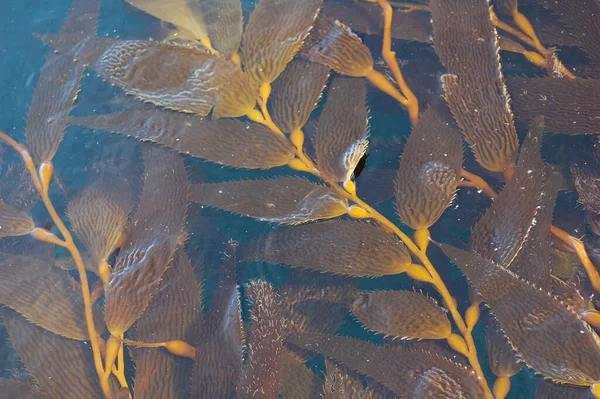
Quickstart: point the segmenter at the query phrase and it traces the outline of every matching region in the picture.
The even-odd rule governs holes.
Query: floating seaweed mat
[[[6,237],[27,235],[36,227],[30,215],[18,209],[13,206],[0,201],[0,239]]]
[[[554,399],[558,398],[563,399],[593,399],[594,397],[590,390],[586,388],[573,386],[571,385],[557,384],[549,380],[538,378],[537,381],[537,385],[535,393],[535,399]]]
[[[12,345],[16,350],[25,366],[41,390],[53,398],[70,399],[93,398],[103,398],[98,376],[94,367],[92,352],[88,343],[81,341],[76,341],[56,335],[32,324],[13,310],[5,309],[3,315],[3,320],[9,334]]]
[[[287,134],[302,128],[315,108],[327,81],[330,72],[329,67],[296,58],[290,62],[284,70],[273,83],[271,97],[270,96],[271,115],[276,125]]]
[[[350,180],[356,166],[367,150],[368,144],[368,113],[366,107],[366,87],[363,79],[336,77],[331,83],[328,90],[327,100],[321,114],[314,139],[317,167],[326,178],[341,182]]]
[[[327,372],[323,386],[323,399],[345,399],[349,398],[374,399],[395,398],[396,396],[391,393],[381,385],[369,378],[366,387],[363,383],[363,377],[330,360],[325,359],[326,368]]]
[[[273,82],[284,69],[287,64],[296,54],[310,30],[322,4],[323,0],[260,0],[251,14],[242,39],[242,59],[245,71],[253,84],[259,86]]]
[[[340,363],[352,370],[365,375],[382,384],[393,393],[402,397],[416,397],[420,398],[433,397],[437,398],[446,397],[481,398],[484,394],[473,372],[467,368],[441,356],[423,351],[398,348],[389,348],[377,346],[363,341],[344,337],[305,333],[295,336],[291,336],[288,340],[293,346],[323,354],[328,358]]]
[[[242,257],[245,261],[262,261],[282,264],[325,272],[355,276],[379,276],[403,273],[411,263],[411,258],[404,244],[393,235],[372,224],[345,220],[335,220],[278,230],[246,245]]]
[[[452,327],[444,309],[438,306],[434,300],[416,292],[408,291],[375,291],[366,293],[361,293],[351,306],[352,312],[365,327],[375,332],[402,339],[445,339],[452,333]]]
[[[430,4],[434,36],[434,46],[442,64],[448,69],[448,74],[442,76],[446,101],[477,160],[482,166],[491,171],[500,172],[514,164],[518,148],[518,140],[509,104],[509,97],[504,85],[499,60],[496,33],[491,21],[488,2],[479,0],[454,1],[446,0],[432,0]]]
[[[4,378],[0,380],[0,399],[13,399],[17,398],[22,399],[51,399],[52,397],[42,392],[37,388],[27,383],[19,381]]]
[[[381,8],[378,4],[360,3],[338,3],[326,2],[322,8],[322,13],[333,17],[354,31],[370,35],[381,35],[383,30],[383,20],[381,16]],[[429,12],[416,10],[408,13],[401,10],[394,10],[392,16],[393,23],[391,29],[391,37],[397,39],[408,41],[414,41],[426,43],[430,43],[432,33],[431,20],[431,16]]]
[[[423,114],[410,135],[404,148],[396,181],[396,209],[403,223],[414,229],[427,228],[435,223],[454,199],[462,167],[462,138],[444,119],[441,113],[430,106]]]
[[[506,337],[502,332],[496,320],[492,317],[486,329],[486,344],[489,367],[496,376],[503,379],[508,379],[518,373],[524,368],[525,364],[520,362]]]
[[[128,184],[116,178],[103,177],[85,187],[74,197],[68,202],[67,213],[73,230],[84,245],[96,267],[101,263],[106,261],[115,248],[126,226],[128,217],[133,205],[131,189]]]
[[[238,117],[244,115],[253,108],[256,102],[256,93],[246,76],[236,63],[210,54],[200,49],[182,46],[173,43],[135,40],[114,42],[101,56],[96,65],[96,69],[101,77],[122,88],[126,93],[137,96],[142,100],[171,109],[207,116],[213,108],[212,117],[216,119],[223,117]]]
[[[53,158],[64,135],[67,125],[66,118],[69,114],[76,98],[85,67],[83,61],[74,61],[82,56],[83,46],[76,45],[95,36],[96,25],[100,7],[100,0],[74,0],[73,5],[58,36],[57,46],[70,49],[65,53],[50,52],[40,72],[33,95],[26,123],[25,134],[27,145],[34,161],[38,164]]]
[[[176,112],[149,110],[136,110],[109,114],[70,118],[70,123],[133,137],[140,140],[154,142],[174,149],[182,153],[224,165],[236,167],[265,169],[286,164],[294,157],[294,148],[289,141],[261,125],[230,119],[215,120]]]
[[[182,340],[186,342],[191,342],[199,326],[202,316],[201,300],[202,290],[196,279],[193,267],[183,249],[178,249],[175,254],[170,266],[164,274],[161,286],[157,289],[143,314],[134,324],[137,342],[161,342],[173,340]],[[139,348],[133,350],[132,354],[136,367],[136,371],[134,391],[137,397],[148,398],[179,398],[186,397],[189,393],[189,383],[193,364],[191,360],[173,355],[161,348]]]
[[[545,168],[540,152],[544,131],[544,118],[538,118],[533,121],[526,139],[523,144],[513,178],[506,184],[498,197],[473,229],[469,245],[470,249],[482,256],[504,267],[511,267],[512,263],[523,247],[536,223],[536,218],[540,210],[541,195],[545,172]]]
[[[299,224],[314,220],[331,218],[345,214],[348,206],[347,200],[332,189],[297,177],[283,177],[265,180],[234,181],[230,182],[206,184],[193,184],[191,190],[190,201],[195,202],[269,222],[285,224]]]
[[[470,253],[442,243],[441,248],[452,261],[462,270],[496,317],[502,330],[521,360],[537,372],[560,383],[587,386],[595,385],[600,379],[600,370],[597,366],[600,361],[600,350],[599,339],[595,332],[572,311],[563,305],[560,301],[521,279],[509,271],[474,253]]]
[[[286,320],[284,318],[280,299],[272,286],[266,282],[261,280],[250,281],[246,288],[246,292],[252,304],[251,324],[249,328],[247,339],[247,346],[248,356],[243,369],[239,389],[239,398],[253,398],[258,391],[266,398],[275,398],[280,395],[283,387],[284,362],[287,349],[282,345],[287,326]]]
[[[312,370],[296,359],[294,357],[291,353],[285,354],[282,392],[283,398],[290,399],[302,399],[319,397],[321,391],[322,381]]]
[[[547,130],[559,134],[577,135],[584,134],[600,134],[600,118],[593,117],[597,112],[597,107],[600,102],[600,79],[533,78],[508,77],[506,81],[507,88],[511,94],[513,108],[518,127],[527,124],[536,117],[540,115],[544,115]]]
[[[236,277],[236,264],[237,260],[234,247],[229,247],[224,254],[216,290],[210,305],[209,311],[194,342],[196,353],[192,374],[191,393],[191,398],[236,398],[242,369],[244,334],[241,317],[239,292]]]
[[[17,255],[2,253],[0,257],[0,270],[6,277],[0,280],[0,303],[17,311],[32,323],[59,335],[78,340],[85,340],[89,338],[84,315],[84,306],[81,296],[81,287],[65,271],[53,268],[50,260],[43,260],[23,255]],[[102,332],[102,308],[97,304],[94,308],[94,322],[97,329]]]
[[[143,312],[157,287],[182,236],[187,207],[187,201],[189,185],[183,161],[178,154],[155,146],[143,146],[142,151],[145,169],[144,185],[139,205],[130,223],[131,228],[127,240],[123,246],[115,263],[110,281],[105,287],[105,319],[110,332],[115,336],[120,336],[136,321]]]

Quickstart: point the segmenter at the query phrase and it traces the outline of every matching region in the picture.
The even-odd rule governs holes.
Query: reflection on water
[[[491,9],[487,0],[358,1],[286,0],[63,0],[50,3],[38,1],[2,5],[0,45],[3,86],[0,143],[0,300],[3,322],[0,331],[1,397],[14,398],[515,398],[600,397],[600,319],[594,295],[600,288],[600,238],[600,4],[595,0],[493,0]]]

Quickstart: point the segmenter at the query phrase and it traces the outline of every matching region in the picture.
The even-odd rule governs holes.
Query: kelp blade
[[[154,294],[145,311],[134,325],[136,333],[136,339],[141,342],[162,342],[172,340],[182,340],[188,343],[192,341],[202,318],[201,297],[201,288],[196,279],[193,268],[183,249],[178,249],[175,254],[170,266],[164,274],[161,285]],[[173,399],[185,397],[189,394],[189,384],[192,368],[192,361],[182,357],[178,357],[161,348],[139,348],[132,351],[136,367],[136,383],[134,388],[136,397]]]
[[[48,394],[42,392],[37,388],[30,384],[10,379],[0,379],[0,399],[12,399],[16,398],[25,399],[51,399],[51,396],[47,395]]]
[[[479,0],[454,1],[448,0],[431,0],[430,5],[432,16],[435,49],[448,73],[442,77],[446,100],[462,132],[480,164],[490,171],[500,172],[514,164],[518,147],[518,140],[509,104],[509,97],[504,85],[499,60],[496,33],[491,21],[488,2]]]
[[[245,70],[253,84],[258,86],[273,82],[284,69],[299,49],[310,30],[319,10],[323,0],[260,0],[251,14],[242,39],[242,53]]]
[[[516,352],[514,351],[509,342],[500,328],[497,321],[492,317],[486,329],[486,343],[488,358],[488,363],[491,370],[497,376],[511,377],[517,374],[526,364],[519,362]]]
[[[275,231],[249,244],[244,249],[243,259],[250,261],[262,261],[326,272],[360,277],[389,275],[403,273],[411,263],[411,258],[404,244],[393,235],[372,224],[343,220],[334,220]]]
[[[271,115],[276,125],[284,132],[290,133],[303,127],[317,103],[325,86],[330,71],[329,67],[297,58],[290,62],[286,68],[273,83],[270,99]]]
[[[375,399],[394,398],[395,396],[382,386],[370,378],[367,382],[367,386],[364,386],[363,379],[359,374],[353,372],[333,361],[326,359],[325,361],[327,372],[323,386],[323,399],[344,399],[348,398]]]
[[[588,386],[600,380],[600,371],[597,366],[600,360],[600,350],[599,339],[595,332],[573,312],[556,299],[519,278],[513,274],[476,254],[467,252],[447,245],[441,245],[443,251],[461,269],[490,308],[511,345],[528,366],[547,377],[561,383]]]
[[[206,116],[214,108],[212,115],[214,119],[225,117],[238,117],[244,115],[254,107],[256,94],[249,81],[238,65],[231,61],[211,55],[203,50],[169,43],[135,40],[115,41],[102,55],[96,66],[100,76],[120,87],[127,93],[136,96],[145,101],[167,108]]]
[[[28,214],[18,209],[13,206],[0,201],[0,239],[4,237],[18,236],[22,236],[30,233],[35,227],[34,221],[32,219]]]
[[[444,309],[440,308],[433,299],[412,291],[375,291],[361,294],[352,304],[352,312],[365,327],[375,332],[389,336],[404,339],[445,339],[452,333],[452,327]]]
[[[115,263],[110,281],[105,287],[105,319],[110,332],[116,336],[123,334],[142,314],[168,266],[182,235],[187,206],[188,186],[187,176],[183,162],[179,155],[162,148],[147,145],[142,147],[145,170],[144,186],[139,206],[130,223],[131,229],[128,239],[123,246]]]
[[[332,82],[329,88],[327,101],[320,117],[314,141],[318,169],[328,177],[340,182],[350,180],[356,166],[366,151],[368,144],[367,138],[368,134],[367,126],[368,114],[366,107],[366,87],[363,79],[340,77],[336,77]]]
[[[314,220],[331,218],[339,216],[345,213],[347,208],[347,200],[341,197],[334,190],[297,177],[284,177],[267,180],[255,180],[193,185],[191,191],[190,201],[195,202],[269,222],[285,224],[299,224]]]
[[[291,354],[287,354],[284,361],[283,382],[282,393],[284,398],[295,399],[301,399],[317,397],[319,395],[322,383],[321,379],[309,368],[299,361]]]
[[[157,111],[136,110],[109,114],[70,118],[70,123],[133,137],[139,140],[151,142],[166,146],[185,154],[228,166],[254,169],[259,168],[264,169],[285,165],[294,157],[294,149],[289,140],[275,134],[267,128],[261,125],[230,119],[211,120],[207,118],[170,111]]]
[[[203,15],[208,35],[214,48],[219,51],[220,55],[229,58],[238,51],[242,35],[242,9],[240,0],[199,0],[199,5]]]
[[[434,224],[450,205],[454,197],[459,179],[462,166],[462,139],[456,130],[452,128],[439,111],[433,107],[429,107],[420,118],[418,123],[411,133],[404,148],[396,181],[396,210],[403,223],[414,229],[427,228]]]

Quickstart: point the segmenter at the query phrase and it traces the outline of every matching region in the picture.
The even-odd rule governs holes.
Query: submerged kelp
[[[23,131],[0,135],[0,253],[2,318],[12,356],[21,360],[6,367],[0,397],[53,398],[504,398],[519,391],[534,395],[521,376],[540,374],[536,397],[600,396],[600,319],[594,294],[600,291],[600,276],[594,263],[600,256],[600,100],[600,33],[596,19],[600,6],[592,0],[434,0],[417,2],[293,0],[259,0],[252,8],[237,0],[129,0],[123,6],[125,21],[138,12],[162,25],[150,36],[97,37],[96,24],[111,24],[101,13],[100,0],[75,0],[58,34],[36,34],[52,49],[40,71]],[[76,177],[63,152],[82,146],[86,151]],[[118,98],[105,101],[93,89],[102,84],[114,85]],[[84,145],[93,130],[108,141]],[[585,57],[563,57],[576,46]],[[95,113],[100,106],[117,112]]]

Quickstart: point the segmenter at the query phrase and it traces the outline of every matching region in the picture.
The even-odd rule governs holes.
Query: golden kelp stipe
[[[263,169],[286,165],[294,156],[294,149],[290,142],[261,125],[232,119],[212,120],[206,117],[202,117],[175,112],[154,110],[150,111],[134,110],[110,114],[70,118],[70,123],[133,137],[142,141],[148,141],[166,146],[185,154],[228,166],[253,169]]]
[[[110,332],[117,337],[124,333],[139,317],[146,307],[170,261],[182,235],[187,206],[188,186],[187,176],[183,162],[179,155],[162,148],[148,145],[142,147],[145,171],[144,186],[140,202],[130,224],[131,228],[127,241],[123,246],[115,263],[111,279],[105,287],[105,319]]]
[[[448,74],[442,77],[446,100],[456,120],[479,163],[490,171],[501,172],[515,164],[518,147],[518,140],[509,104],[509,97],[504,85],[499,59],[499,51],[495,29],[490,18],[489,6],[486,1],[474,0],[457,1],[439,0],[432,0],[430,4],[434,36],[434,46],[442,64],[448,69]]]
[[[266,180],[234,181],[230,182],[192,185],[190,197],[190,201],[251,217],[264,221],[283,224],[298,224],[321,219],[327,219],[346,214],[348,204],[346,199],[330,188],[316,184],[304,179],[296,177],[282,177]]]
[[[305,38],[308,34],[318,13],[323,0],[260,0],[251,14],[242,39],[242,62],[251,82],[257,86],[272,83],[284,69],[287,64],[294,56],[301,46]]]
[[[324,179],[331,179],[337,182],[344,182],[350,180],[359,161],[366,152],[368,144],[368,113],[366,107],[366,87],[363,79],[336,77],[331,83],[328,90],[327,101],[321,114],[314,139],[317,166]]]
[[[330,70],[327,66],[296,58],[290,62],[284,70],[273,83],[270,99],[270,112],[274,122],[284,133],[291,133],[303,127],[317,104],[327,81]]]
[[[404,244],[393,235],[372,224],[343,220],[335,220],[313,224],[309,224],[276,231],[253,242],[244,248],[243,256],[244,260],[277,263],[325,272],[355,276],[379,276],[403,273],[411,263],[410,256]]]
[[[34,221],[32,219],[28,214],[10,205],[0,201],[0,238],[15,236],[22,236],[30,233],[35,227]]]
[[[396,210],[403,223],[414,229],[428,228],[436,222],[450,204],[454,198],[462,167],[462,139],[456,130],[452,128],[444,118],[440,111],[430,107],[421,116],[418,123],[412,131],[404,148],[396,181]]]
[[[490,308],[511,345],[525,363],[539,373],[558,382],[576,385],[589,386],[600,380],[600,371],[597,366],[600,361],[600,340],[594,331],[573,312],[555,298],[526,282],[510,272],[476,254],[468,252],[443,244],[442,249],[446,254],[464,273]]]
[[[27,383],[9,379],[2,378],[4,379],[0,379],[0,399],[7,399],[19,398],[28,399],[52,399],[52,397],[42,392],[37,388]]]
[[[371,399],[378,399],[391,398],[396,397],[384,387],[371,379],[369,379],[365,387],[363,383],[363,378],[357,373],[353,372],[333,361],[325,359],[327,373],[323,385],[323,399],[348,399],[352,398]]]
[[[361,293],[352,304],[352,312],[365,327],[375,332],[402,339],[445,339],[452,333],[452,327],[444,309],[440,308],[434,300],[416,292],[408,291],[377,291],[366,293]]]
[[[524,363],[518,361],[517,356],[507,339],[502,332],[496,320],[492,317],[486,329],[486,342],[488,358],[488,363],[493,373],[498,377],[494,384],[494,394],[497,399],[501,399],[505,397],[510,389],[510,378],[518,373],[525,367]]]
[[[223,117],[238,117],[244,115],[255,106],[256,93],[246,76],[234,62],[213,56],[202,50],[169,43],[163,43],[151,41],[130,40],[128,41],[117,41],[104,52],[97,63],[96,68],[101,76],[121,88],[129,94],[134,95],[145,101],[167,108],[206,116],[214,108],[212,116],[216,119]]]
[[[9,309],[4,309],[3,320],[10,336],[12,345],[17,351],[22,361],[40,388],[54,398],[75,399],[104,397],[96,373],[93,367],[92,353],[89,347],[89,343],[71,340],[54,334],[32,324],[15,312]]]
[[[232,55],[237,54],[242,35],[242,9],[240,0],[194,0],[198,2],[202,12],[205,25],[211,44],[223,57],[232,58]]]
[[[164,274],[161,285],[154,294],[145,311],[134,325],[137,341],[144,342],[163,342],[177,339],[187,342],[192,342],[202,319],[202,290],[196,279],[193,267],[183,249],[178,249],[175,254],[170,266]],[[136,366],[136,375],[134,391],[137,397],[174,399],[184,397],[189,393],[189,382],[191,377],[192,363],[189,359],[172,355],[162,348],[136,348],[132,353]]]

